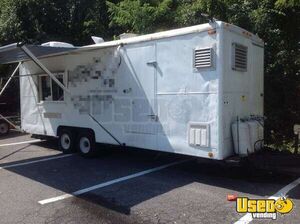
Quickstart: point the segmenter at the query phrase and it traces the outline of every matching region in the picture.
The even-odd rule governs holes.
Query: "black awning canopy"
[[[18,43],[13,43],[15,44],[12,44],[0,47],[0,64],[6,64],[19,62],[27,60],[31,60],[23,51]],[[55,47],[36,45],[26,45],[26,47],[36,56],[34,57],[41,58],[51,56],[76,50],[77,49],[79,48],[74,47],[66,48],[68,47]]]

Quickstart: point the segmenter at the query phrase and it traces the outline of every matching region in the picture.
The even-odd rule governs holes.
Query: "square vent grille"
[[[207,124],[191,123],[189,126],[188,136],[189,144],[189,145],[199,147],[209,147],[209,125]]]
[[[233,62],[232,69],[235,70],[244,72],[247,71],[247,54],[248,48],[245,46],[235,43],[233,43]]]
[[[213,52],[212,48],[203,48],[201,49],[195,49],[194,52],[194,67],[198,69],[205,68],[213,67],[212,66],[212,52]]]

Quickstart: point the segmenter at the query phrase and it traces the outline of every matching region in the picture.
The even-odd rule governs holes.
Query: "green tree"
[[[65,41],[80,45],[90,43],[90,35],[99,35],[104,37],[108,37],[112,36],[108,27],[109,22],[107,10],[106,2],[101,0],[87,0],[83,1],[77,0],[68,0],[64,1],[54,0],[2,0],[0,3],[1,4],[0,13],[0,44],[8,43],[17,41],[36,42],[43,42],[51,40]]]
[[[162,29],[167,29],[173,26],[171,24],[172,18],[172,11],[174,7],[174,3],[173,0],[164,0],[160,1],[156,0],[151,1],[135,0],[125,0],[118,3],[107,2],[109,8],[108,10],[111,16],[111,21],[110,23],[111,27],[118,27],[122,31],[127,31],[141,33],[147,33]]]

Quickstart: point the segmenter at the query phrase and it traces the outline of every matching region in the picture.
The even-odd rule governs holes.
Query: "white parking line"
[[[290,191],[298,185],[300,184],[300,178],[297,179],[280,190],[272,196],[267,199],[272,199],[277,200],[279,197],[286,196],[289,191]],[[248,213],[245,215],[236,222],[233,224],[249,224],[252,220],[253,222],[253,218],[251,213]]]
[[[16,145],[27,144],[41,142],[45,140],[36,139],[34,140],[32,140],[20,142],[11,143],[5,144],[0,145],[0,147],[11,146]]]
[[[67,154],[65,155],[56,156],[48,158],[47,158],[31,161],[19,163],[8,165],[7,165],[0,167],[0,171],[1,169],[5,169],[9,168],[22,166],[31,164],[43,162],[53,160],[69,157],[74,155],[72,154]]]
[[[191,160],[189,158],[188,160],[184,160],[171,163],[154,168],[143,171],[126,176],[119,178],[106,182],[96,185],[83,189],[79,190],[69,194],[65,194],[55,197],[39,201],[38,203],[42,205],[58,201],[72,197],[76,196],[98,189],[111,185],[125,181],[131,179],[138,177],[154,172],[173,166],[189,161]]]

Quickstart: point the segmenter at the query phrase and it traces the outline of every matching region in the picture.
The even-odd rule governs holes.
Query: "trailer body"
[[[23,61],[20,67],[21,113],[21,126],[26,132],[37,135],[58,136],[60,127],[84,128],[93,131],[96,142],[111,144],[124,144],[128,146],[222,160],[234,154],[231,125],[236,119],[252,115],[263,116],[263,88],[264,46],[263,41],[256,36],[238,27],[222,22],[201,25],[91,45],[68,52],[40,58],[41,62],[65,85],[69,93],[64,91],[38,66],[33,61],[27,60]]]

